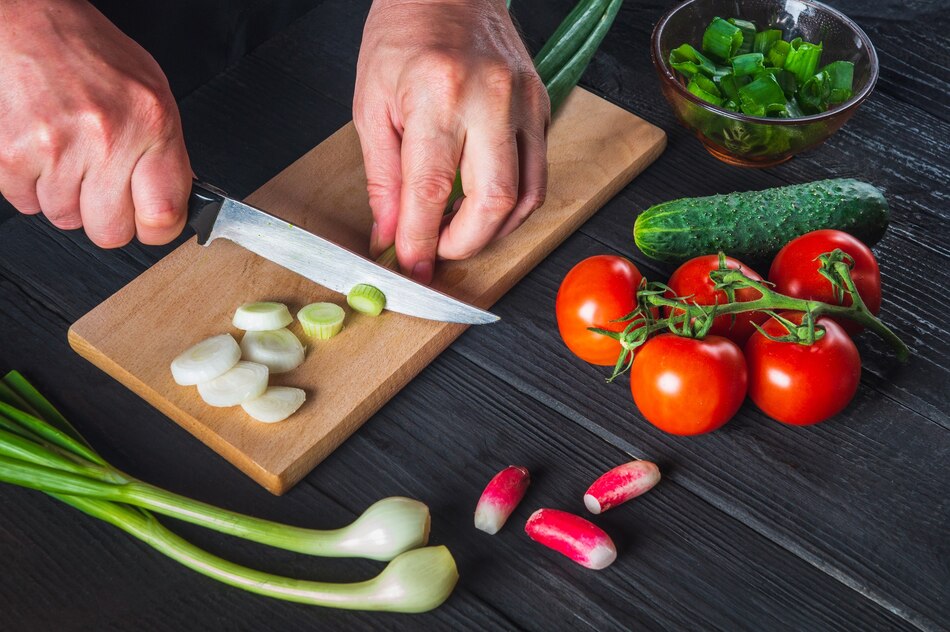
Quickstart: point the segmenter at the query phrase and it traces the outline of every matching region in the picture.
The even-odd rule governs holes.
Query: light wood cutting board
[[[168,368],[172,359],[190,345],[209,336],[229,332],[240,338],[229,322],[237,305],[251,301],[268,300],[286,302],[293,313],[309,302],[330,301],[346,306],[344,298],[222,239],[204,248],[191,239],[79,320],[69,329],[69,343],[80,354],[142,397],[274,494],[283,494],[317,465],[466,329],[462,326],[434,322],[387,312],[375,319],[348,311],[345,329],[331,341],[309,343],[304,365],[287,374],[273,377],[271,383],[298,386],[308,392],[307,402],[296,415],[278,424],[257,424],[239,408],[211,408],[201,401],[195,388],[175,385]],[[486,309],[661,153],[667,140],[662,130],[582,89],[575,89],[551,127],[549,142],[550,176],[546,203],[520,229],[468,261],[439,263],[434,287]],[[250,195],[246,201],[365,255],[371,223],[358,138],[350,123]],[[297,323],[290,328],[306,341]]]

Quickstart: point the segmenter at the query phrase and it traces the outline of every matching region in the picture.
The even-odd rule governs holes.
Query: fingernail
[[[464,199],[464,196],[461,196],[455,200],[452,205],[452,208],[453,212],[458,211],[460,208]]]
[[[370,242],[370,250],[371,254],[375,255],[378,249],[378,225],[374,222],[371,227]]]
[[[422,283],[427,284],[431,281],[433,274],[433,265],[431,261],[421,261],[416,263],[410,274],[411,278],[416,281]]]

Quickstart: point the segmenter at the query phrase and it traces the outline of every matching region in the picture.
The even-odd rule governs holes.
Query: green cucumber
[[[762,260],[771,258],[788,242],[798,236],[819,229],[837,229],[850,233],[871,246],[883,236],[889,220],[889,207],[881,191],[872,185],[852,179],[830,179],[758,191],[673,200],[656,205],[642,212],[636,220],[633,233],[636,244],[645,255],[658,260],[677,262],[698,256],[722,251],[739,259]]]

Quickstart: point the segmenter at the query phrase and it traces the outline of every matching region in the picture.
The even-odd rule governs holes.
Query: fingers
[[[88,171],[81,184],[80,207],[83,226],[89,239],[98,246],[104,248],[117,248],[128,244],[135,235],[134,208],[130,184],[132,166],[123,161],[117,161],[115,165],[108,165]],[[127,164],[127,169],[121,167]]]
[[[179,137],[166,144],[152,147],[141,156],[131,174],[131,196],[134,207],[134,227],[136,236],[142,244],[161,245],[170,242],[182,232],[187,214],[187,202],[191,186],[192,172],[183,141]]]
[[[3,177],[0,181],[0,194],[14,207],[21,213],[28,215],[33,215],[41,212],[41,208],[36,191],[36,180],[19,178]]]
[[[466,187],[466,196],[454,218],[442,231],[439,242],[438,253],[440,257],[448,259],[463,259],[473,256],[492,240],[515,206],[518,196],[519,165],[515,133],[506,124],[468,130],[461,162],[462,179]]]
[[[460,126],[449,116],[441,124],[434,116],[407,122],[402,141],[401,155],[402,183],[400,195],[400,208],[396,233],[396,251],[401,268],[417,281],[427,283],[431,281],[443,214],[454,183],[456,170],[462,150],[463,138]]]
[[[83,226],[80,209],[80,192],[83,173],[76,169],[70,169],[68,165],[64,164],[50,169],[36,180],[36,195],[43,213],[55,227],[65,230],[73,230]]]
[[[360,140],[366,174],[369,203],[373,213],[374,223],[370,246],[370,255],[375,257],[395,243],[400,204],[401,184],[401,138],[392,124],[388,112],[369,113],[365,118],[359,116],[355,117],[355,121],[366,120],[362,125],[359,121],[356,125]]]
[[[533,132],[521,131],[518,135],[519,169],[520,173],[519,196],[517,204],[496,235],[496,240],[506,236],[522,225],[534,211],[541,207],[545,200],[548,173],[547,152],[547,142],[543,129]]]

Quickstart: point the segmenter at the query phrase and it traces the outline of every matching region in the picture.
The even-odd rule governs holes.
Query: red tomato
[[[704,433],[719,428],[735,415],[747,393],[747,374],[746,363],[741,350],[730,340],[715,335],[700,340],[669,334],[661,334],[651,339],[636,351],[631,371],[631,389],[635,403],[646,419],[659,428],[672,434],[689,435]]]
[[[751,337],[744,349],[749,371],[749,396],[758,407],[769,416],[787,424],[808,425],[820,422],[838,413],[848,405],[857,390],[861,371],[861,360],[855,344],[840,326],[831,319],[819,318],[815,326],[824,329],[825,334],[812,345],[773,341],[758,332]],[[772,336],[784,336],[789,332],[778,320],[770,319],[762,328]],[[803,313],[787,312],[781,315],[799,325],[802,321]]]
[[[668,285],[676,296],[686,297],[700,305],[725,304],[728,300],[725,291],[713,289],[715,285],[708,273],[719,268],[719,255],[707,255],[694,258],[681,265],[669,279]],[[767,314],[760,312],[747,312],[734,315],[717,316],[708,334],[723,336],[741,345],[756,331],[753,323],[761,324],[770,318]],[[745,275],[757,281],[761,281],[762,277],[748,267],[737,260],[727,256],[724,261],[729,269],[741,269]],[[754,289],[745,288],[735,292],[735,300],[744,302],[760,299],[762,295]],[[674,310],[668,309],[667,314]]]
[[[636,296],[642,276],[633,263],[623,257],[608,255],[597,255],[581,261],[570,270],[560,285],[556,301],[556,316],[561,337],[570,350],[581,359],[596,365],[613,366],[622,352],[621,344],[615,339],[589,331],[588,326],[613,331],[623,331],[627,323],[610,321],[620,318],[632,312],[637,307]]]
[[[811,232],[792,240],[776,255],[769,272],[769,278],[778,292],[794,297],[838,304],[831,282],[819,273],[820,263],[817,259],[819,255],[839,249],[851,256],[855,262],[851,274],[858,292],[868,308],[875,316],[879,313],[881,305],[881,281],[878,263],[870,249],[858,239],[845,232],[827,229]],[[835,319],[851,335],[862,332],[863,327],[847,319]],[[852,305],[851,296],[846,294],[842,305]]]

